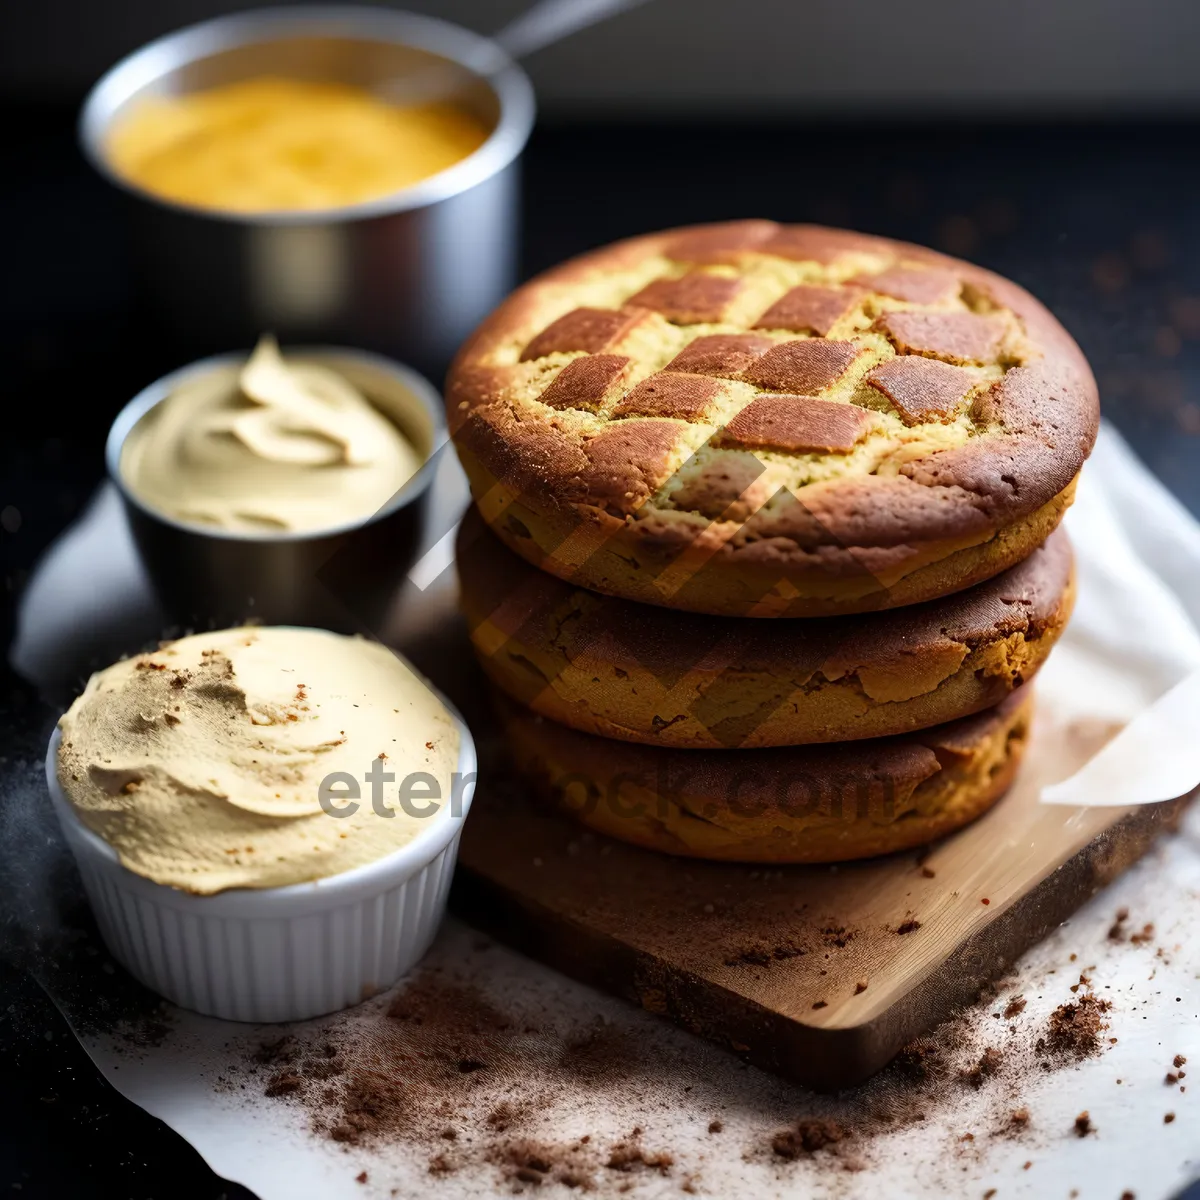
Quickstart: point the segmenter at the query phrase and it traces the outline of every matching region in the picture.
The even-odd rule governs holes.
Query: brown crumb
[[[368,1173],[364,1170],[354,1177],[359,1184],[366,1184],[368,1181]]]
[[[790,939],[785,939],[773,944],[757,942],[741,947],[724,959],[724,966],[758,966],[769,967],[772,963],[786,961],[808,954],[808,947]]]
[[[1016,996],[1009,1000],[1003,1012],[1004,1019],[1013,1019],[1025,1010],[1027,1002],[1023,996]]]
[[[1049,1051],[1061,1058],[1081,1060],[1094,1054],[1100,1049],[1100,1032],[1108,1027],[1102,1016],[1111,1009],[1111,1002],[1099,998],[1089,991],[1073,1002],[1061,1005],[1050,1014],[1047,1037],[1038,1040],[1037,1049]]]
[[[1076,1135],[1082,1138],[1091,1133],[1095,1132],[1095,1128],[1091,1122],[1089,1112],[1085,1110],[1077,1115],[1074,1122],[1074,1128]]]
[[[1175,1112],[1169,1112],[1164,1115],[1164,1124],[1169,1124],[1175,1121]]]
[[[833,1148],[851,1136],[845,1127],[834,1121],[815,1118],[807,1118],[799,1120],[795,1127],[775,1134],[771,1140],[772,1151],[779,1157],[790,1160],[812,1155],[824,1149],[836,1154]]]
[[[708,1126],[708,1134],[718,1134],[722,1132],[724,1127],[722,1121],[718,1119],[710,1122]]]
[[[1018,1128],[1024,1128],[1028,1126],[1030,1122],[1030,1116],[1028,1108],[1023,1107],[1013,1111],[1010,1115],[1009,1122],[1011,1126]]]
[[[918,1039],[906,1045],[899,1053],[894,1061],[896,1067],[901,1076],[910,1081],[923,1082],[936,1078],[944,1073],[944,1068],[941,1050],[937,1043],[930,1040]]]
[[[869,981],[865,978],[860,978],[855,985],[855,994],[857,995],[866,991],[869,985]]]
[[[899,935],[905,935],[916,931],[921,928],[921,923],[919,920],[909,917],[897,927],[895,932]]]
[[[843,948],[856,936],[856,931],[840,926],[829,926],[822,929],[822,937],[825,945],[834,948]]]
[[[640,1142],[643,1131],[640,1127],[636,1127],[628,1138],[620,1140],[612,1147],[606,1165],[607,1169],[623,1172],[645,1169],[657,1170],[661,1174],[666,1175],[675,1162],[671,1154],[663,1152],[654,1153],[645,1151]]]
[[[1187,1060],[1186,1057],[1181,1054],[1176,1054],[1173,1060],[1173,1065],[1177,1068],[1181,1067],[1186,1064]]]
[[[979,1060],[968,1069],[961,1072],[960,1077],[964,1083],[975,1088],[981,1087],[985,1079],[994,1075],[998,1072],[1003,1062],[1003,1056],[1000,1051],[992,1047],[986,1047]]]
[[[1117,911],[1113,923],[1108,932],[1108,939],[1113,941],[1120,942],[1125,940],[1126,935],[1125,924],[1129,916],[1129,912],[1128,908],[1123,907]]]
[[[930,879],[935,878],[936,873],[930,866],[922,866],[921,873],[925,878]]]
[[[488,1157],[501,1169],[504,1175],[514,1186],[514,1191],[520,1190],[519,1184],[539,1185],[557,1176],[566,1184],[568,1174],[573,1182],[567,1186],[579,1186],[584,1180],[578,1168],[569,1164],[570,1154],[558,1148],[522,1139],[495,1148]]]
[[[812,1004],[812,1010],[819,1010],[827,1007],[827,1001],[823,1000],[818,1000]]]
[[[276,1074],[269,1079],[264,1089],[264,1095],[268,1097],[279,1097],[294,1093],[300,1090],[304,1082],[303,1077],[292,1071],[285,1071]]]
[[[1179,1082],[1179,1075],[1174,1072],[1169,1072],[1165,1075],[1164,1082],[1165,1084],[1173,1086]]]
[[[1148,923],[1143,926],[1142,930],[1130,936],[1129,940],[1132,944],[1139,945],[1146,943],[1152,940],[1155,934],[1155,927],[1152,923]]]

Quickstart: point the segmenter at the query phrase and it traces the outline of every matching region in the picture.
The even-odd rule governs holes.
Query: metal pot
[[[431,372],[441,372],[458,345],[512,287],[516,278],[518,222],[517,163],[535,117],[529,78],[494,42],[451,24],[413,14],[373,8],[315,7],[261,10],[225,17],[180,30],[142,48],[113,67],[94,87],[82,110],[79,130],[82,147],[95,168],[128,196],[139,281],[151,314],[180,348],[197,353],[231,345],[250,346],[267,329],[286,341],[307,340],[369,346]],[[163,199],[116,175],[105,156],[106,132],[129,106],[150,95],[188,92],[263,75],[341,82],[376,90],[418,71],[442,67],[465,81],[454,98],[493,130],[480,149],[450,168],[402,192],[338,209],[310,212],[226,213]]]

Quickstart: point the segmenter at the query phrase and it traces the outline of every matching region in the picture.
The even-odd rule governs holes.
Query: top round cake
[[[737,616],[820,616],[888,608],[936,598],[989,578],[1026,557],[1058,525],[1096,435],[1099,416],[1095,382],[1080,349],[1045,307],[1019,286],[979,267],[909,244],[834,229],[751,220],[671,230],[616,243],[552,269],[516,291],[466,342],[451,370],[446,391],[451,428],[480,512],[505,543],[544,570],[594,590],[677,609]]]

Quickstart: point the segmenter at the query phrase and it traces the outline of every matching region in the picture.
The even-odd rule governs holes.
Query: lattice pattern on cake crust
[[[903,477],[927,488],[951,486],[971,494],[950,500],[999,526],[1004,518],[994,500],[996,470],[983,482],[967,480],[968,469],[994,455],[1011,457],[1009,510],[1045,501],[1077,471],[1095,433],[1095,388],[1082,356],[1058,323],[1026,292],[988,272],[918,247],[836,230],[750,221],[683,230],[620,243],[551,272],[515,294],[465,347],[451,375],[448,401],[455,436],[495,474],[523,493],[658,523],[672,518],[730,513],[814,486]],[[1039,481],[1021,478],[1025,463],[1057,460],[1059,469],[1038,468]],[[752,480],[731,456],[749,452],[759,461]]]

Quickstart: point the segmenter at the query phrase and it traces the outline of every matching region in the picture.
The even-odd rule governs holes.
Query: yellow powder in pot
[[[360,88],[340,84],[261,78],[188,94],[146,99],[116,123],[105,146],[109,162],[127,180],[167,199],[226,211],[249,212],[326,209],[367,201],[400,191],[448,168],[474,152],[490,136],[487,127],[471,113],[445,102],[395,107]]]

